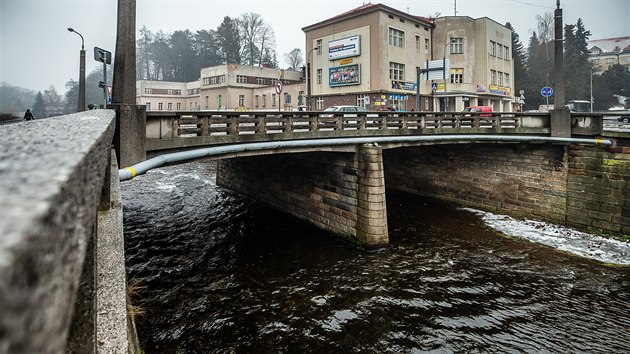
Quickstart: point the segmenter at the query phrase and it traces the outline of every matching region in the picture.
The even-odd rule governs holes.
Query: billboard
[[[329,67],[329,86],[332,87],[348,85],[356,85],[360,84],[360,64],[351,64],[353,65],[348,65],[336,67]]]
[[[328,56],[329,60],[333,60],[343,58],[358,56],[360,55],[360,36],[358,35],[357,35],[337,40],[331,41],[328,44]]]

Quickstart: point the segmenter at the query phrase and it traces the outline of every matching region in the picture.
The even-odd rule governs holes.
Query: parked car
[[[623,115],[625,116],[620,116],[618,119],[619,122],[626,123],[630,123],[630,115]]]
[[[325,109],[324,112],[367,112],[368,110],[363,107],[359,106],[345,105],[339,105],[337,106],[331,106]]]
[[[462,111],[465,112],[477,113],[488,112],[492,112],[492,107],[490,106],[469,106],[471,107],[467,107]],[[478,116],[483,117],[490,117],[493,115],[489,114],[481,114]]]

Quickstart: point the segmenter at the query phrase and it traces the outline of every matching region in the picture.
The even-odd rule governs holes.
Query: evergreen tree
[[[585,30],[582,20],[579,18],[576,25],[565,25],[565,38],[564,69],[566,94],[567,100],[576,99],[581,99],[590,100],[590,78],[592,65],[588,59],[589,55],[587,45],[588,38],[590,37],[590,32]]]
[[[173,72],[172,77],[173,80],[179,82],[188,82],[196,80],[199,76],[201,67],[199,65],[198,59],[194,50],[193,39],[193,34],[188,30],[183,31],[175,31],[170,37],[169,43],[171,64]]]
[[[241,64],[241,41],[238,26],[238,20],[225,16],[223,21],[216,31],[218,42],[220,46],[220,55],[223,63]]]
[[[524,47],[520,40],[519,36],[509,22],[506,23],[506,27],[511,30],[512,35],[511,38],[512,55],[514,63],[514,69],[513,86],[515,95],[517,95],[520,90],[526,91],[526,99],[533,94],[525,89],[528,89],[527,84],[528,75],[526,63],[526,52]]]
[[[197,57],[198,62],[198,66],[200,69],[221,64],[220,49],[216,31],[212,30],[208,31],[203,30],[197,31],[194,36],[193,47]],[[192,80],[196,80],[199,74],[198,70],[196,74],[197,76]]]
[[[623,105],[625,103],[620,101],[620,97],[623,101],[623,97],[630,97],[630,70],[622,65],[616,64],[609,67],[608,70],[601,75],[594,76],[593,81],[594,109],[597,110],[606,110],[612,107]]]
[[[43,95],[41,91],[39,91],[36,96],[35,98],[35,102],[33,106],[32,113],[35,118],[36,119],[45,118],[47,117],[46,112],[46,108]]]

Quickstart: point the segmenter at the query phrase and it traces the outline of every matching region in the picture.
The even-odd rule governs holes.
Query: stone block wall
[[[602,147],[572,146],[569,151],[569,166],[567,208],[567,224],[593,231],[605,231],[630,235],[630,139],[615,139],[613,147],[606,148]]]
[[[564,146],[541,144],[453,144],[394,149],[384,151],[385,176],[386,186],[390,188],[436,198],[495,212],[537,218],[561,223],[565,222],[567,188],[566,183],[568,170]]]
[[[368,246],[376,246],[387,244],[387,227],[381,150],[377,147],[368,147],[364,153],[319,152],[235,158],[222,160],[218,163],[217,174],[217,184],[248,196],[307,221],[321,228],[348,238]]]

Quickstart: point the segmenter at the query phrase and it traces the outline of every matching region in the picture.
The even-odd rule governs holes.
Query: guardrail
[[[222,144],[229,143],[352,136],[439,134],[510,134],[550,136],[550,113],[489,112],[475,113],[451,112],[358,112],[354,113],[340,112],[218,112],[179,111],[166,112],[147,112],[147,151],[183,147],[181,142],[166,142],[175,139],[187,139],[185,146]],[[581,114],[574,117],[572,132],[578,135],[595,135],[601,133],[602,116],[598,114]]]

